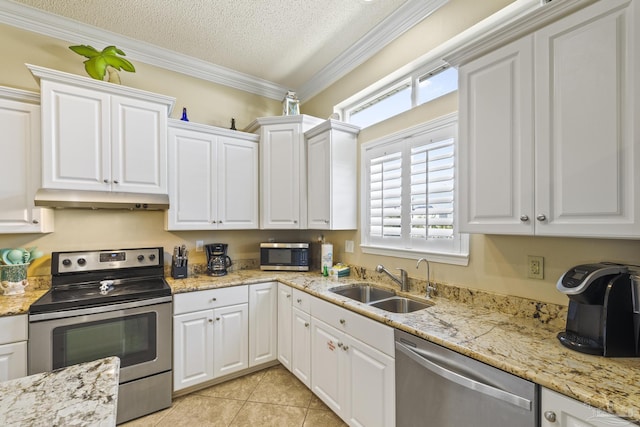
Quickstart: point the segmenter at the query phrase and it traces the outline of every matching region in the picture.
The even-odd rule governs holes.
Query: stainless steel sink
[[[402,297],[395,296],[393,297],[369,304],[370,306],[394,313],[408,313],[427,308],[435,305],[431,302],[424,301],[424,302]]]
[[[385,299],[396,295],[394,290],[376,287],[366,283],[360,283],[358,284],[352,284],[329,289],[330,292],[364,303],[369,303]]]

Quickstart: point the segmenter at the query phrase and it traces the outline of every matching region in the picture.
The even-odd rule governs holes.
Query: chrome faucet
[[[389,276],[392,280],[398,284],[403,292],[408,292],[408,279],[407,272],[401,268],[397,268],[400,272],[400,278],[394,275],[390,272],[381,264],[376,267],[376,271],[379,273],[383,272]]]
[[[426,262],[427,266],[427,273],[426,294],[426,298],[429,299],[432,297],[432,293],[436,291],[436,290],[435,286],[432,286],[430,282],[430,265],[428,260],[424,258],[420,258],[417,262],[416,267],[416,269],[418,269],[420,264],[422,261]]]

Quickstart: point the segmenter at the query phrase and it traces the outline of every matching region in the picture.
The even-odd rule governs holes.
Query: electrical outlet
[[[345,253],[353,253],[354,251],[354,241],[350,240],[345,240]]]
[[[203,252],[203,241],[201,240],[197,240],[196,243],[196,252]]]
[[[544,279],[544,258],[539,256],[530,256],[530,254],[527,258],[527,277],[533,279]]]

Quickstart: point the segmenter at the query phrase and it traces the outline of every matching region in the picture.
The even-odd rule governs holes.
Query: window
[[[431,254],[431,260],[465,265],[468,261],[468,236],[457,232],[455,220],[455,156],[457,116],[452,114],[388,137],[362,145],[362,190],[363,199],[361,204],[362,246],[363,252],[417,258],[426,253]]]
[[[398,114],[457,90],[458,86],[457,70],[439,61],[438,64],[420,68],[393,80],[388,84],[380,82],[365,90],[335,107],[334,111],[340,114],[343,120],[364,128],[394,116]]]

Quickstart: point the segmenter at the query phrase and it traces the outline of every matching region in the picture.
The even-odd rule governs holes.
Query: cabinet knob
[[[339,320],[340,324],[344,325],[346,324],[346,320],[345,319],[341,319]]]
[[[325,225],[326,224],[329,224],[329,220],[324,220]]]
[[[345,345],[341,348],[345,351],[347,351],[349,347],[346,345]]]
[[[39,224],[39,221],[37,219],[33,219],[32,222],[34,224]]]
[[[529,221],[529,217],[526,215],[521,215],[520,217],[520,221],[522,222],[526,222]]]
[[[286,297],[287,298],[291,298],[291,294],[287,294]]]
[[[546,216],[543,214],[538,214],[536,217],[537,220],[540,221],[544,221],[546,220]]]
[[[215,317],[217,318],[214,320],[219,321],[222,319],[220,317]]]
[[[217,297],[216,299],[215,297],[211,299],[211,302],[216,302],[217,301]]]
[[[544,414],[544,418],[548,421],[554,423],[556,422],[556,416],[555,412],[551,411],[545,411]]]
[[[119,181],[118,180],[114,180],[113,183],[115,184],[119,184]]]
[[[103,179],[104,184],[105,183],[109,183],[109,180],[107,179]]]
[[[209,323],[213,323],[213,319],[209,318],[208,321]]]
[[[224,223],[220,220],[217,222],[220,224]]]
[[[339,342],[337,343],[337,347],[342,348],[343,347],[343,343]]]
[[[296,220],[294,220],[293,223],[296,224],[299,222]]]
[[[297,303],[301,303],[302,301],[301,297],[300,299],[299,297],[297,300]]]
[[[307,322],[305,322],[304,325],[305,327],[309,327],[309,323]]]

